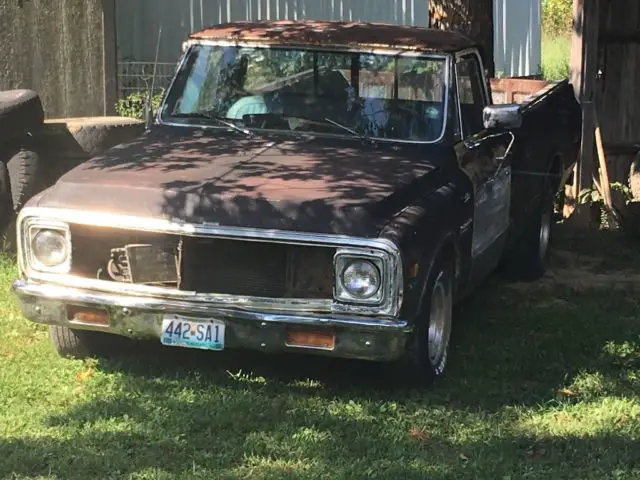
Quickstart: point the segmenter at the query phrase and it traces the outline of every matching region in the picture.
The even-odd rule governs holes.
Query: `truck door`
[[[504,156],[513,137],[510,133],[493,133],[485,130],[483,120],[483,109],[490,101],[480,58],[476,51],[456,57],[455,78],[460,135],[461,141],[455,146],[460,167],[471,180],[474,206],[472,244],[473,277],[485,275],[493,269],[501,257],[510,224],[509,216],[511,196],[511,167],[510,158]]]

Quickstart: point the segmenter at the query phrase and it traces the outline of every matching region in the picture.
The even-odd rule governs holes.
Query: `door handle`
[[[475,141],[466,139],[464,142],[465,147],[470,150],[480,147],[482,145],[482,141],[475,140]]]

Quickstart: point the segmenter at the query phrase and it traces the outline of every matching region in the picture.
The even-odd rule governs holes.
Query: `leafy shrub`
[[[548,81],[556,81],[568,78],[570,74],[570,67],[569,62],[571,45],[569,39],[565,36],[544,36],[542,40],[542,63],[541,67],[544,79]]]
[[[569,76],[570,70],[569,66],[570,48],[570,36],[572,29],[572,22],[573,0],[542,0],[542,72],[545,80],[553,81],[565,79]]]
[[[544,35],[553,36],[566,36],[571,32],[573,20],[572,15],[572,0],[542,0],[542,27]]]
[[[119,100],[115,106],[115,109],[118,115],[128,117],[139,119],[143,119],[145,106],[149,93],[148,91],[139,91],[131,94],[124,98]],[[154,111],[158,109],[161,101],[164,94],[164,90],[162,90],[151,98]]]

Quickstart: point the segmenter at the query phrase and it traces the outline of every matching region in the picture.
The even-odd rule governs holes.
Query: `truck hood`
[[[134,141],[117,147],[80,165],[66,174],[38,199],[38,206],[167,219],[181,222],[367,236],[374,236],[393,215],[417,195],[424,195],[434,180],[433,173],[438,171],[452,151],[435,146],[386,144],[370,145],[355,139],[321,139],[316,137],[270,136],[243,137],[239,132],[208,131],[184,128],[170,130],[161,126]]]

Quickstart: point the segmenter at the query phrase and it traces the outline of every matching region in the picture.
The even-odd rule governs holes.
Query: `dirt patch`
[[[549,269],[543,278],[536,282],[530,283],[515,283],[510,286],[519,290],[544,289],[550,289],[561,286],[582,290],[595,289],[623,289],[640,290],[640,269],[636,266],[640,257],[640,249],[636,245],[621,241],[618,236],[612,236],[608,239],[602,237],[601,233],[574,235],[569,235],[563,230],[551,254]]]
[[[640,275],[634,272],[618,272],[596,273],[584,268],[571,268],[569,269],[560,269],[550,270],[546,276],[539,283],[541,287],[563,285],[579,289],[607,288],[612,289],[636,289],[640,290]]]

